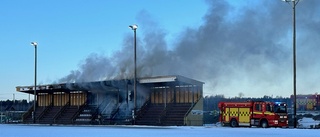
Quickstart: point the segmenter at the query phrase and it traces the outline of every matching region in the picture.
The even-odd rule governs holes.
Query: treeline
[[[26,100],[8,100],[4,101],[0,101],[0,110],[1,112],[8,111],[26,111],[32,106],[33,102],[29,102]]]

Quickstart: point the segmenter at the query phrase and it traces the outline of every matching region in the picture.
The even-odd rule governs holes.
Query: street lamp
[[[133,118],[133,124],[135,124],[136,106],[136,98],[137,94],[136,79],[137,74],[136,69],[136,31],[138,27],[138,25],[134,24],[132,25],[130,25],[129,28],[131,28],[134,32],[134,103]]]
[[[294,128],[298,127],[297,126],[297,119],[296,112],[297,114],[296,106],[297,108],[296,95],[296,17],[295,12],[296,6],[299,2],[299,0],[281,0],[285,2],[286,2],[291,5],[292,5],[293,11],[293,85],[294,99],[293,104],[294,102],[294,115],[293,113],[294,119]]]
[[[35,66],[34,81],[34,100],[33,113],[32,115],[33,119],[33,123],[37,122],[36,121],[36,116],[35,118],[36,114],[35,116],[36,110],[36,89],[37,85],[36,87],[37,77],[37,44],[38,46],[37,42],[31,42],[31,45],[35,47]]]

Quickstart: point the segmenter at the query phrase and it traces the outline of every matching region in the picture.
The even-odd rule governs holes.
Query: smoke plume
[[[139,27],[137,41],[137,59],[138,73],[139,77],[165,75],[181,75],[205,82],[204,89],[204,94],[224,94],[227,96],[236,96],[240,92],[247,96],[280,95],[290,96],[292,91],[292,7],[286,3],[279,1],[273,1],[265,0],[261,2],[244,6],[237,9],[224,0],[219,0],[209,1],[205,1],[209,6],[207,13],[203,17],[203,21],[202,25],[185,28],[173,42],[173,47],[169,48],[166,39],[167,35],[165,29],[156,26],[159,26],[146,11],[141,11],[137,17]],[[301,0],[297,7],[297,90],[299,94],[314,93],[320,89],[319,84],[320,77],[316,71],[320,69],[320,65],[316,60],[320,55],[320,46],[316,43],[320,43],[319,34],[320,30],[319,9],[320,1],[314,0]],[[103,56],[93,53],[81,64],[79,70],[71,71],[71,74],[61,79],[60,82],[76,82],[115,79],[125,79],[133,77],[133,39],[132,35],[127,35],[124,39],[122,48],[110,57]]]

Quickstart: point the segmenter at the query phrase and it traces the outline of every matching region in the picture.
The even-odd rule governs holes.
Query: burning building
[[[30,108],[23,116],[23,123],[55,124],[126,124],[149,125],[165,125],[167,126],[176,125],[180,126],[185,125],[203,125],[203,117],[202,113],[203,107],[203,82],[177,75],[170,76],[146,77],[137,79],[137,87],[136,98],[134,98],[133,85],[133,79],[110,80],[104,81],[87,82],[77,83],[67,83],[43,85],[36,86],[36,90],[33,86],[17,86],[16,91],[31,94],[36,93],[35,107]]]

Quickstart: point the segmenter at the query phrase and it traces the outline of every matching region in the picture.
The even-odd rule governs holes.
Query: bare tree
[[[238,94],[239,98],[240,98],[244,97],[244,93],[243,92],[239,92]]]

